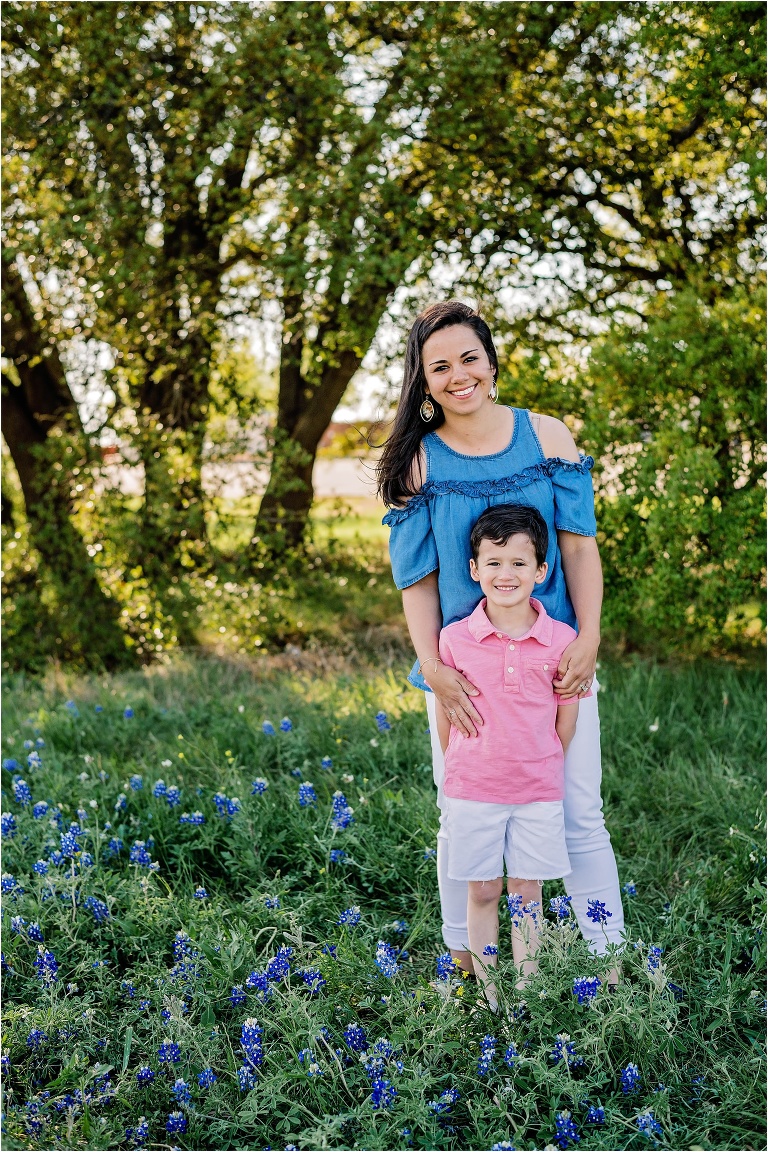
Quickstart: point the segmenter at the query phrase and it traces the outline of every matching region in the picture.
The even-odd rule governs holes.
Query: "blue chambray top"
[[[399,590],[407,588],[437,569],[443,627],[470,615],[482,598],[482,590],[469,574],[471,527],[489,506],[516,502],[537,508],[548,526],[547,574],[543,583],[537,586],[536,595],[552,618],[579,628],[566,585],[557,538],[558,529],[584,536],[596,536],[594,502],[590,472],[595,460],[584,455],[579,462],[545,457],[527,410],[514,409],[514,429],[510,444],[500,453],[477,456],[466,455],[449,448],[435,431],[422,438],[426,455],[426,477],[421,491],[400,508],[392,508],[382,520],[390,529],[389,549],[394,581]],[[415,687],[430,691],[416,663],[408,678]]]

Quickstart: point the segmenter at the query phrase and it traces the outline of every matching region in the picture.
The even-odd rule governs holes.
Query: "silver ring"
[[[456,715],[456,709],[451,709],[448,711],[448,715],[452,717]]]
[[[586,692],[591,686],[591,680],[585,680],[580,684],[579,689],[582,692]]]

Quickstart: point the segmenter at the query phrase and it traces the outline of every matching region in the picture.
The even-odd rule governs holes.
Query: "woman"
[[[443,757],[437,737],[436,708],[441,707],[457,730],[472,739],[482,720],[471,699],[478,692],[466,678],[439,660],[438,639],[441,628],[472,613],[480,597],[469,572],[470,527],[487,507],[499,503],[528,503],[544,516],[549,532],[547,577],[536,593],[550,615],[576,628],[579,634],[562,655],[556,692],[566,695],[586,693],[594,682],[599,639],[602,581],[589,470],[594,462],[579,455],[570,432],[559,419],[496,405],[498,361],[490,330],[477,313],[459,301],[431,305],[419,315],[408,337],[403,386],[392,432],[378,465],[379,491],[390,510],[383,520],[390,528],[390,553],[395,583],[402,592],[404,612],[417,657],[409,681],[426,693],[441,825],[438,837],[438,872],[445,944],[464,969],[473,970],[466,935],[467,884],[448,879],[442,800]],[[604,954],[609,943],[620,944],[623,916],[615,858],[602,814],[600,740],[596,693],[581,701],[577,729],[565,760],[565,825],[572,871],[565,884],[582,931],[596,952]]]

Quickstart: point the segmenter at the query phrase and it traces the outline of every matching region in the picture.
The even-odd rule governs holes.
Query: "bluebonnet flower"
[[[147,1011],[151,1005],[151,1001],[148,999],[141,999],[139,1002],[138,1007],[140,1011]]]
[[[316,804],[317,796],[312,783],[308,782],[304,782],[299,785],[298,794],[298,800],[301,807],[312,806]]]
[[[110,918],[110,910],[105,902],[93,896],[88,896],[83,901],[84,906],[92,912],[94,919],[96,923],[102,923]]]
[[[378,1077],[372,1080],[371,1086],[372,1090],[370,1103],[374,1111],[381,1109],[388,1109],[393,1105],[397,1095],[397,1089],[386,1079]]]
[[[13,933],[18,934],[23,934],[23,932],[26,921],[22,916],[18,915],[11,918],[10,926]]]
[[[290,775],[295,778],[301,780],[303,777],[303,773],[301,769],[296,767],[290,771]]]
[[[560,1149],[567,1149],[571,1143],[575,1144],[579,1142],[580,1138],[570,1112],[566,1109],[557,1113],[555,1119],[556,1130],[555,1135],[555,1139]]]
[[[42,767],[42,761],[39,752],[33,751],[27,755],[27,765],[29,768],[36,769]]]
[[[187,1120],[182,1111],[174,1111],[169,1114],[165,1127],[167,1132],[171,1134],[178,1133],[184,1133],[187,1129]]]
[[[622,888],[622,892],[629,897],[635,897],[637,894],[637,890],[635,882],[627,882]]]
[[[585,1122],[597,1125],[601,1125],[605,1123],[605,1111],[603,1107],[599,1105],[590,1105],[590,1106],[585,1118]]]
[[[164,797],[167,791],[165,782],[162,778],[157,781],[153,787],[152,792],[153,797],[158,798]]]
[[[80,855],[80,871],[82,871],[86,868],[93,867],[95,862],[93,857],[90,853],[83,851]]]
[[[95,704],[94,710],[97,714],[101,713],[105,710],[104,709],[102,705],[97,704],[96,706]]]
[[[107,783],[109,779],[109,774],[103,769],[99,771],[98,776],[99,780],[103,783]]]
[[[263,1030],[256,1019],[251,1017],[246,1019],[241,1026],[241,1047],[245,1055],[245,1060],[250,1067],[257,1068],[263,1063],[263,1055],[262,1038]]]
[[[636,1064],[631,1062],[621,1071],[621,1084],[622,1092],[626,1094],[634,1092],[640,1084],[641,1078],[639,1070]]]
[[[660,965],[661,957],[664,951],[664,947],[650,946],[648,950],[647,963],[647,968],[650,973],[658,969]]]
[[[307,968],[300,972],[301,978],[311,993],[316,994],[327,984],[319,969],[313,968]]]
[[[48,1035],[39,1029],[35,1028],[28,1035],[26,1039],[26,1043],[29,1048],[37,1049],[48,1041]]]
[[[149,1083],[155,1079],[155,1072],[148,1066],[145,1065],[138,1068],[136,1072],[136,1079],[139,1084]]]
[[[424,849],[423,857],[424,861],[432,859],[436,857],[436,848],[428,847]]]
[[[179,823],[200,826],[206,823],[205,818],[202,812],[198,810],[190,814],[186,812],[179,817]]]
[[[189,1086],[182,1078],[177,1078],[172,1088],[172,1093],[179,1104],[185,1104],[190,1102],[191,1096]]]
[[[490,957],[498,955],[498,946],[491,944],[489,944],[484,947],[482,955]]]
[[[170,808],[172,808],[180,804],[181,798],[181,794],[180,789],[174,785],[166,788],[165,798]]]
[[[322,1070],[315,1058],[313,1051],[308,1048],[300,1050],[297,1056],[298,1061],[305,1066],[305,1070],[309,1078],[323,1074]]]
[[[82,808],[78,808],[77,813],[78,819],[81,824],[85,824],[88,818],[88,814],[86,810]]]
[[[511,1069],[514,1065],[515,1060],[519,1058],[519,1053],[513,1041],[510,1041],[505,1051],[503,1059],[505,1064]]]
[[[591,1002],[596,999],[601,982],[597,977],[579,977],[574,979],[572,992],[577,998],[578,1005]]]
[[[269,910],[276,909],[280,909],[280,902],[279,897],[275,896],[276,897],[265,897],[264,904],[265,908]]]
[[[636,1124],[639,1131],[651,1138],[657,1135],[662,1135],[662,1127],[656,1119],[652,1109],[648,1108],[636,1115]]]
[[[392,930],[398,935],[406,935],[409,930],[409,923],[403,919],[396,919],[391,926]]]
[[[136,840],[130,850],[130,862],[144,868],[149,868],[152,863],[151,857],[149,853],[146,849],[146,845],[145,841]]]
[[[337,954],[337,949],[336,945],[325,943],[321,950],[322,954],[331,956],[332,958],[336,958]]]
[[[176,1042],[166,1041],[160,1045],[158,1052],[158,1059],[159,1063],[164,1064],[178,1063],[181,1059],[181,1054],[179,1046]]]
[[[549,903],[549,908],[551,912],[557,915],[558,920],[564,920],[569,917],[571,910],[571,897],[566,895],[562,895],[551,899]]]
[[[135,1128],[129,1126],[125,1130],[125,1136],[126,1142],[130,1143],[137,1147],[143,1146],[147,1141],[149,1134],[149,1125],[145,1117],[141,1116]]]
[[[341,913],[337,920],[337,924],[343,926],[355,927],[361,921],[361,909],[357,906],[352,906]]]
[[[199,1088],[207,1088],[211,1086],[216,1082],[217,1078],[211,1067],[209,1067],[200,1072],[197,1077]]]
[[[106,847],[102,853],[103,859],[108,859],[119,854],[124,849],[123,841],[118,837],[111,837]]]
[[[257,1082],[257,1078],[254,1072],[246,1065],[242,1065],[237,1071],[239,1087],[241,1092],[246,1092],[256,1087]],[[268,734],[274,734],[274,729],[273,732]]]
[[[507,895],[507,903],[510,916],[513,926],[518,927],[522,923],[524,911],[523,899],[519,894],[515,893]]]
[[[0,889],[3,894],[9,894],[13,892],[17,889],[17,883],[13,874],[7,873],[3,873],[0,879]]]
[[[44,939],[43,931],[37,922],[31,922],[27,930],[28,939],[38,943],[43,943]]]
[[[232,1005],[236,1007],[245,1003],[246,997],[242,984],[233,987],[229,996],[229,999]]]
[[[136,995],[136,991],[133,985],[128,980],[121,980],[120,987],[121,993],[128,999],[134,999]]]
[[[127,799],[126,794],[121,792],[116,799],[113,811],[118,812],[125,811],[127,808]]]
[[[65,858],[61,851],[57,850],[51,850],[49,856],[49,862],[56,867],[58,867],[65,862]]]
[[[245,982],[246,987],[259,993],[261,996],[262,1001],[266,1001],[271,994],[267,974],[255,970],[250,973]]]
[[[275,736],[275,729],[273,725],[268,721],[264,721],[262,725],[262,732],[266,735],[271,736]]]
[[[66,858],[73,858],[81,849],[77,839],[77,834],[70,830],[60,835],[60,847],[62,855]]]
[[[325,770],[329,770],[333,767],[333,763],[332,759],[328,756],[324,756],[321,761],[321,768]]]
[[[329,859],[331,863],[342,863],[347,857],[346,852],[342,849],[330,849]]]
[[[0,1071],[4,1077],[5,1076],[9,1075],[11,1070],[11,1060],[8,1052],[6,1050],[0,1057]]]
[[[607,919],[611,917],[612,913],[607,910],[605,903],[598,900],[588,900],[587,916],[593,923],[602,925],[607,923]]]
[[[49,809],[49,804],[45,801],[39,801],[33,806],[32,813],[35,820],[39,820],[45,817]]]
[[[194,894],[194,898],[200,900],[204,900],[208,898],[207,890],[202,886],[198,886],[195,890]]]
[[[491,1152],[515,1152],[515,1146],[509,1141],[504,1140],[496,1143],[492,1146]]]
[[[76,703],[72,700],[68,700],[65,704],[65,708],[73,715],[75,716],[79,715],[79,711]]]
[[[38,945],[38,955],[33,962],[37,977],[45,985],[51,985],[57,981],[58,964],[53,953],[45,949],[42,945]]]
[[[345,830],[350,824],[354,823],[353,809],[349,806],[345,796],[341,791],[337,791],[333,794],[332,803],[332,828],[337,831]]]
[[[487,1076],[491,1070],[496,1053],[496,1038],[491,1035],[485,1035],[480,1042],[480,1047],[481,1051],[478,1061],[477,1071],[479,1076]]]
[[[380,710],[375,717],[377,728],[380,733],[391,729],[391,726],[388,721],[387,715],[384,711]]]
[[[252,782],[251,794],[261,795],[266,791],[269,786],[266,779],[259,777]]]
[[[35,743],[37,747],[45,747],[45,740],[41,737],[37,737]]]
[[[392,978],[399,971],[400,967],[397,963],[398,950],[382,940],[378,941],[374,959],[376,965],[380,971],[385,977]]]
[[[18,769],[19,765],[17,760],[13,758],[7,758],[2,760],[2,768],[8,771],[12,772]]]
[[[430,1101],[428,1106],[431,1111],[437,1114],[443,1114],[449,1112],[452,1106],[459,1100],[460,1096],[458,1089],[454,1088],[450,1088],[443,1091],[437,1100]]]
[[[565,1062],[568,1067],[576,1067],[584,1064],[584,1058],[580,1056],[576,1055],[576,1046],[568,1034],[562,1033],[557,1035],[554,1047],[550,1054],[550,1058],[554,1064],[558,1064],[561,1060]]]
[[[293,954],[293,948],[283,945],[278,950],[277,954],[268,962],[266,970],[266,976],[268,980],[276,982],[288,976],[290,972],[290,958]]]
[[[449,951],[437,956],[436,965],[437,978],[440,980],[446,980],[457,971],[460,966],[453,958]]]
[[[15,836],[17,829],[15,817],[12,813],[2,813],[0,816],[0,833],[3,839],[9,839]]]
[[[27,782],[20,778],[13,783],[13,791],[16,802],[25,807],[30,805],[32,801],[32,797],[30,788]]]
[[[364,1029],[358,1024],[351,1024],[344,1029],[342,1034],[347,1045],[355,1052],[362,1052],[367,1051],[369,1045],[367,1039]]]
[[[43,860],[37,860],[33,867],[33,871],[37,874],[43,876],[47,875],[49,870],[49,866],[47,862]]]
[[[34,741],[28,739],[23,742],[23,747],[28,750],[34,748]]]
[[[279,727],[282,732],[288,732],[293,729],[293,725],[291,721],[288,717],[284,717],[281,721]]]
[[[133,774],[129,780],[129,785],[132,791],[139,791],[143,789],[143,777],[138,774]]]

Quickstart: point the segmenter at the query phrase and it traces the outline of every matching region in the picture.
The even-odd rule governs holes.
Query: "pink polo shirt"
[[[484,598],[471,615],[442,629],[438,650],[444,663],[457,669],[475,685],[481,694],[471,699],[484,721],[477,737],[465,738],[452,726],[445,761],[444,794],[449,797],[504,804],[557,801],[564,797],[563,752],[555,727],[558,705],[578,703],[578,696],[563,699],[554,693],[553,682],[563,651],[578,634],[569,625],[552,619],[538,600],[531,598],[530,603],[538,615],[535,623],[526,635],[514,639],[495,629],[486,615]]]

